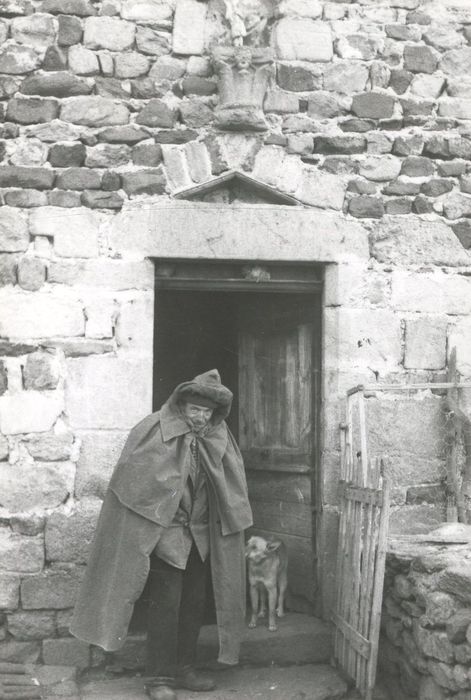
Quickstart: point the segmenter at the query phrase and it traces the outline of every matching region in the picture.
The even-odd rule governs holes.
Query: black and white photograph
[[[471,700],[471,0],[0,0],[0,700]]]

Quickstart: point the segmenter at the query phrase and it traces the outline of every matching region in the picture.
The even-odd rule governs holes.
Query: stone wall
[[[0,483],[0,658],[86,666],[91,650],[68,636],[67,623],[105,486],[129,427],[152,409],[153,256],[317,261],[325,264],[320,562],[327,602],[333,576],[339,451],[338,424],[343,418],[345,389],[359,382],[443,379],[450,347],[457,346],[460,374],[471,377],[471,170],[471,8],[458,0],[362,0],[358,3],[294,0],[266,3],[271,13],[263,40],[274,46],[277,73],[265,99],[267,132],[221,132],[212,123],[219,96],[208,53],[212,44],[229,42],[220,1],[172,0],[0,0]],[[240,169],[313,208],[279,207],[278,224],[266,228],[267,208],[218,209],[205,204],[191,215],[191,232],[185,202],[175,208],[171,195],[183,188],[207,181],[231,169]],[[444,513],[432,490],[443,477],[437,441],[423,457],[424,432],[412,458],[403,461],[397,483],[402,527],[438,522]],[[422,394],[414,405],[418,427],[434,430],[439,420],[440,398]],[[397,435],[411,424],[397,406],[385,424]]]
[[[382,636],[380,646],[380,669],[387,677],[392,692],[397,700],[416,698],[420,700],[444,700],[449,697],[458,700],[468,700],[471,694],[471,564],[469,544],[455,545],[436,545],[412,542],[393,542],[388,556],[382,619]]]

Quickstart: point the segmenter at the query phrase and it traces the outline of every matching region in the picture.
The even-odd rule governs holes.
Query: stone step
[[[338,672],[326,665],[315,665],[309,664],[304,666],[251,668],[230,668],[217,671],[213,674],[217,684],[217,690],[209,693],[201,692],[197,693],[181,690],[177,691],[179,700],[255,700],[298,700],[305,698],[311,700],[339,700],[346,697],[347,685]],[[123,678],[109,680],[94,680],[81,685],[80,700],[144,700],[143,678]]]
[[[275,664],[285,665],[292,664],[316,664],[329,662],[332,649],[332,630],[331,625],[314,617],[298,613],[289,613],[278,621],[278,631],[269,633],[265,620],[261,620],[255,629],[246,629],[241,648],[240,660],[242,664],[251,664],[261,666]],[[112,664],[127,670],[143,669],[145,654],[145,635],[129,636],[122,650],[112,654]],[[202,628],[199,643],[199,661],[206,663],[216,659],[218,651],[218,638],[216,625],[209,625]]]

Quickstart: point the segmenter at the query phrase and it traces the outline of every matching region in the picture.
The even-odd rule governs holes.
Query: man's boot
[[[186,689],[193,691],[210,691],[215,689],[216,685],[215,681],[212,677],[198,671],[191,665],[187,665],[179,668],[176,678],[176,687]]]
[[[146,681],[144,687],[147,694],[151,700],[177,700],[177,695],[175,691],[175,678],[161,676],[150,679]]]

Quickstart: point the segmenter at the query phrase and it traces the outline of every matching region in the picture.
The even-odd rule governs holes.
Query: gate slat
[[[367,448],[364,394],[358,393],[347,397],[347,423],[342,427],[341,450],[341,469],[339,489],[340,499],[340,517],[337,562],[336,595],[336,608],[332,618],[335,626],[334,645],[334,655],[339,666],[355,681],[355,685],[366,700],[371,700],[375,681],[381,609],[389,515],[389,489],[387,480],[381,472],[383,462],[378,458],[372,463],[367,460]],[[358,405],[361,451],[354,457],[353,443],[353,408],[355,399]]]

